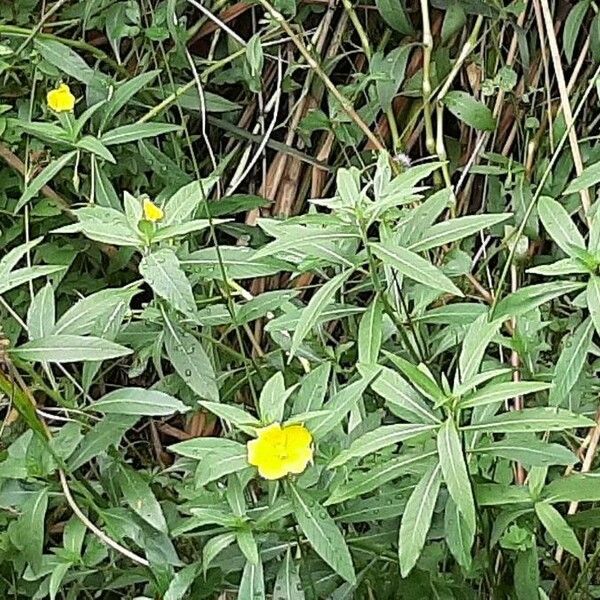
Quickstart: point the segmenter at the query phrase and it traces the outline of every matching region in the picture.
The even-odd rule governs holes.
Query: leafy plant
[[[0,7],[0,159],[0,436],[0,596],[10,598],[222,598],[300,600],[359,598],[589,598],[597,596],[599,475],[596,337],[600,332],[600,220],[596,195],[600,174],[595,136],[599,46],[596,7],[586,0],[552,10],[546,0],[534,3],[376,1],[373,6],[259,0],[257,5],[140,0],[40,3],[18,0]]]

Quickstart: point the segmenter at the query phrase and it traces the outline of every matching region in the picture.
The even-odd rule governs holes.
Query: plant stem
[[[315,72],[346,113],[363,132],[376,149],[382,152],[386,152],[385,147],[378,138],[371,130],[356,111],[350,101],[344,96],[339,91],[323,70],[303,43],[296,35],[281,13],[280,13],[266,0],[259,0],[259,2],[271,16],[280,26],[298,49],[307,63]]]

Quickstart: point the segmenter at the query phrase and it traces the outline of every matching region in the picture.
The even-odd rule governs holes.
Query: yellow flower
[[[75,103],[75,96],[72,94],[68,85],[63,83],[57,88],[48,92],[47,95],[47,104],[54,112],[67,112],[73,110]]]
[[[143,207],[144,215],[145,219],[152,222],[156,222],[162,220],[164,217],[164,213],[162,209],[155,204],[148,198],[144,198],[143,203]]]
[[[279,423],[274,423],[266,427],[259,429],[257,439],[252,440],[247,443],[248,461],[251,465],[256,466],[261,477],[270,480],[280,479],[290,473],[298,474],[303,472],[313,457],[312,434],[302,425],[291,425],[283,426]]]

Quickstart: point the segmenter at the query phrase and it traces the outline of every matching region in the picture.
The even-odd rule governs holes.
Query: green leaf
[[[511,373],[512,369],[504,366],[503,368],[493,369],[482,372],[475,375],[471,378],[461,384],[455,384],[452,394],[457,397],[461,397],[467,395],[470,391],[492,379]]]
[[[430,432],[437,428],[437,424],[394,424],[381,426],[361,436],[354,441],[348,449],[344,450],[329,464],[329,468],[334,468],[342,465],[355,458],[360,458],[384,448],[421,435],[426,432]]]
[[[592,274],[588,282],[586,293],[588,309],[589,309],[591,318],[596,332],[600,333],[600,277]]]
[[[49,583],[48,587],[50,600],[55,600],[57,594],[64,578],[64,577],[72,565],[69,561],[65,563],[58,563],[54,569],[49,579]]]
[[[549,404],[553,406],[570,406],[569,394],[577,382],[586,362],[587,354],[591,347],[594,326],[590,317],[581,323],[573,333],[568,335],[563,348],[556,363],[553,384],[549,397]]]
[[[456,504],[450,496],[446,503],[444,518],[444,527],[447,545],[454,557],[461,566],[466,569],[470,568],[472,563],[471,554],[471,549],[474,541],[475,531],[470,529],[465,519],[458,509]]]
[[[44,287],[40,289],[33,299],[28,309],[27,316],[27,324],[29,331],[29,339],[41,338],[51,333],[54,327],[55,319],[55,308],[54,291],[51,284],[47,283]]]
[[[434,308],[423,313],[418,320],[427,323],[461,325],[468,325],[472,323],[483,314],[487,313],[487,309],[484,305],[468,302],[463,303],[459,302]]]
[[[539,502],[535,504],[535,511],[543,526],[559,545],[579,559],[583,563],[585,559],[583,550],[575,534],[561,515],[551,504],[544,502]]]
[[[510,294],[501,300],[497,305],[493,315],[494,321],[503,320],[509,317],[514,317],[519,316],[531,311],[555,298],[583,288],[585,284],[581,282],[563,281],[554,281],[550,283],[538,284],[524,287]]]
[[[492,321],[488,321],[488,315],[484,313],[473,322],[469,327],[466,334],[463,339],[462,348],[459,358],[459,365],[460,381],[464,383],[474,377],[478,371],[487,347],[492,340],[497,334],[502,324],[502,320],[496,319]]]
[[[445,44],[462,29],[466,21],[466,16],[464,8],[459,1],[455,0],[449,3],[444,17],[444,21],[442,27],[442,35],[441,35],[443,43]]]
[[[425,396],[437,403],[442,404],[448,399],[444,391],[440,389],[428,371],[426,366],[422,364],[418,367],[399,356],[385,352],[386,356],[399,368],[408,380]]]
[[[531,497],[529,491],[526,486],[522,486],[501,484],[477,484],[475,489],[478,506],[498,506],[516,504],[531,504]]]
[[[356,406],[363,395],[371,380],[368,378],[361,378],[361,379],[342,388],[322,407],[327,411],[329,411],[327,415],[319,419],[311,428],[312,435],[317,440],[323,437],[338,425],[348,413]]]
[[[346,503],[345,509],[337,513],[336,520],[345,523],[363,523],[371,521],[378,521],[394,519],[403,513],[407,502],[405,495],[407,489],[413,490],[414,486],[402,486],[401,491],[396,491],[380,493],[375,496],[363,499],[359,499]]]
[[[348,258],[340,255],[338,242],[357,241],[360,237],[358,232],[354,229],[330,226],[326,228],[291,224],[284,225],[278,224],[274,227],[272,223],[263,219],[257,223],[270,235],[277,236],[276,240],[264,246],[256,252],[255,259],[260,259],[277,254],[288,257],[291,253],[296,256],[313,255],[318,258],[327,258],[333,262],[352,266],[353,264]]]
[[[105,133],[101,136],[100,141],[106,146],[128,143],[150,137],[156,137],[171,132],[180,131],[182,126],[164,123],[143,123],[137,124],[132,124],[118,127]]]
[[[191,285],[185,274],[180,267],[179,261],[174,251],[168,248],[163,248],[144,257],[141,261],[139,267],[140,274],[156,294],[166,300],[176,309],[187,315],[194,315],[197,310]]]
[[[359,365],[358,369],[360,374],[366,378],[371,378],[376,374],[377,376],[371,381],[371,389],[383,397],[387,402],[389,410],[398,417],[411,423],[440,423],[439,419],[433,414],[420,395],[410,384],[395,371],[387,367],[378,366],[370,367]]]
[[[406,68],[410,54],[413,49],[409,44],[392,49],[385,57],[382,52],[376,52],[372,57],[370,64],[370,70],[372,74],[376,79],[375,86],[379,103],[383,112],[388,110],[392,107],[392,102],[403,82],[405,77]]]
[[[247,561],[244,567],[238,593],[238,598],[245,598],[255,600],[265,600],[265,591],[263,571],[263,567],[262,562],[259,561],[257,565]]]
[[[86,335],[97,329],[98,324],[105,324],[123,303],[129,304],[132,297],[140,291],[136,288],[127,287],[123,288],[112,288],[101,290],[77,301],[59,318],[53,330],[53,334]]]
[[[540,591],[540,576],[538,563],[539,561],[535,539],[533,539],[531,547],[523,552],[518,552],[514,568],[514,586],[517,600],[530,600],[537,597],[542,598]]]
[[[234,453],[229,451],[225,452],[217,451],[206,456],[206,460],[200,463],[196,472],[195,480],[196,486],[204,486],[227,475],[249,469],[249,465],[247,461],[247,454],[245,446],[243,452]]]
[[[200,438],[196,438],[177,443],[169,446],[169,450],[183,456],[200,460],[207,454],[218,453],[238,454],[246,451],[245,445],[230,439],[217,437],[204,437]]]
[[[471,452],[496,456],[535,467],[541,467],[555,465],[562,465],[566,466],[575,464],[580,459],[567,448],[559,444],[547,443],[531,437],[510,436],[501,441],[497,441],[474,449]]]
[[[411,470],[414,465],[433,457],[436,456],[436,451],[413,455],[402,456],[388,460],[383,464],[377,466],[368,471],[358,473],[348,481],[339,485],[332,490],[331,494],[324,505],[333,505],[369,492],[382,486],[388,482],[414,472]]]
[[[152,70],[133,77],[118,85],[102,109],[103,116],[102,121],[102,127],[111,122],[121,109],[125,107],[128,101],[137,93],[147,87],[150,82],[162,71],[158,70]]]
[[[225,404],[201,401],[199,404],[207,410],[222,419],[232,424],[242,431],[254,435],[255,429],[260,427],[261,423],[252,415],[241,408],[232,404]]]
[[[167,416],[177,412],[184,413],[191,409],[173,396],[159,391],[137,387],[123,387],[105,395],[91,405],[90,410],[108,414],[151,416]]]
[[[373,251],[384,263],[397,269],[401,274],[422,284],[438,290],[459,296],[463,296],[462,292],[454,285],[450,279],[428,261],[411,251],[407,249],[397,245],[377,243],[370,244]]]
[[[542,382],[533,382],[521,381],[519,382],[510,382],[492,383],[479,390],[461,399],[458,404],[459,408],[472,408],[476,406],[482,406],[499,402],[518,396],[523,396],[548,389],[553,386]]]
[[[384,21],[393,29],[405,35],[411,35],[414,31],[411,21],[406,12],[403,2],[400,0],[376,0],[376,5],[379,12]]]
[[[553,262],[555,263],[540,265],[540,266],[527,269],[527,273],[553,277],[575,274],[589,273],[589,268],[586,267],[580,259],[566,258]]]
[[[249,528],[245,527],[243,528],[239,528],[236,532],[236,540],[240,550],[248,562],[255,565],[259,564],[259,556],[258,547],[254,536],[252,532]],[[230,484],[231,478],[231,474],[228,480],[228,487]]]
[[[94,180],[95,200],[100,207],[111,208],[116,210],[120,210],[120,202],[116,192],[109,178],[101,167],[99,166],[94,169]]]
[[[125,415],[108,415],[95,424],[79,443],[73,454],[69,457],[68,464],[70,470],[74,471],[107,450],[109,447],[118,445],[123,436],[138,420],[138,416],[131,416],[127,419]]]
[[[493,226],[512,217],[512,214],[491,214],[487,215],[472,215],[443,221],[430,227],[418,241],[410,245],[408,248],[414,252],[418,252],[440,247],[444,245],[467,237],[482,230]]]
[[[266,424],[274,422],[279,422],[283,421],[285,402],[294,388],[285,389],[285,384],[284,377],[282,372],[278,372],[269,379],[265,384],[261,392],[259,399],[259,410],[262,421]]]
[[[400,568],[402,577],[406,577],[415,565],[423,549],[430,526],[441,483],[441,469],[439,463],[428,469],[413,491],[408,501],[401,521],[398,544]]]
[[[125,215],[117,209],[94,205],[82,208],[74,211],[79,221],[78,223],[54,230],[53,233],[66,233],[81,232],[87,237],[95,241],[120,246],[128,246],[137,247],[142,246],[142,241],[138,234],[129,224]]]
[[[299,321],[293,334],[290,352],[290,358],[295,355],[304,339],[316,324],[321,313],[326,306],[332,302],[335,294],[342,286],[351,273],[351,269],[338,274],[319,288],[317,292],[313,295],[308,304],[302,311]]]
[[[585,249],[585,243],[583,238],[567,212],[560,203],[547,196],[542,196],[539,200],[537,205],[538,213],[544,227],[552,239],[567,255],[577,257],[573,253],[572,246]]]
[[[376,298],[371,304],[361,319],[358,332],[358,350],[359,362],[363,364],[376,364],[382,340],[382,319],[383,315],[382,308],[382,303]]]
[[[572,62],[576,42],[583,25],[583,21],[590,5],[590,0],[582,0],[572,7],[566,20],[563,33],[563,47],[568,64]]]
[[[0,281],[0,294],[3,294],[12,289],[39,277],[50,275],[64,270],[65,266],[42,265],[44,266],[38,266],[26,267],[12,271],[8,274],[2,276],[2,281]]]
[[[168,534],[167,524],[162,509],[149,485],[140,473],[122,465],[119,468],[119,473],[118,482],[124,497],[125,501],[133,511],[154,528]]]
[[[191,564],[177,572],[171,581],[164,595],[163,600],[184,600],[189,589],[198,575],[198,571],[199,569],[197,564]]]
[[[582,427],[594,427],[594,421],[582,415],[579,415],[563,409],[547,407],[538,407],[498,414],[474,424],[461,427],[466,431],[477,431],[493,433],[521,433],[555,431],[560,431]]]
[[[166,226],[180,224],[184,223],[192,217],[202,203],[204,203],[212,191],[219,179],[218,175],[211,175],[209,177],[194,181],[179,188],[165,203],[163,208],[165,217],[163,223]]]
[[[4,277],[10,273],[19,262],[21,260],[34,248],[42,241],[42,236],[27,242],[19,245],[7,252],[0,261],[0,276]]]
[[[321,409],[324,401],[327,390],[329,378],[331,373],[331,363],[323,363],[315,368],[302,378],[296,397],[293,404],[292,413],[294,415]]]
[[[87,336],[68,335],[50,335],[30,341],[11,350],[12,355],[23,360],[57,363],[62,364],[66,363],[112,359],[131,354],[131,350],[113,342],[96,337]]]
[[[11,532],[11,540],[16,547],[21,551],[23,557],[31,566],[34,572],[38,571],[42,563],[42,554],[44,542],[45,520],[46,512],[48,504],[48,488],[43,488],[36,493],[30,496],[21,507],[21,513],[16,525]]]
[[[305,600],[305,596],[300,578],[296,567],[293,562],[290,548],[288,547],[285,557],[282,561],[276,577],[273,595],[273,600]]]
[[[163,318],[166,326],[165,331],[165,344],[167,355],[179,375],[185,382],[198,396],[215,402],[219,402],[219,392],[216,381],[216,376],[211,362],[201,343],[190,333],[184,330],[173,322],[163,312]]]
[[[181,224],[161,227],[153,234],[152,239],[153,243],[166,240],[196,232],[202,231],[210,227],[211,221],[204,219],[195,219]],[[225,219],[213,219],[212,224],[215,226],[229,221]]]
[[[76,155],[78,151],[72,151],[51,162],[31,181],[30,181],[16,205],[14,210],[14,214],[18,213],[31,199],[38,195],[42,188],[52,180]]]
[[[600,479],[597,472],[594,473],[574,474],[561,478],[557,478],[546,485],[543,491],[543,499],[551,503],[562,502],[595,502],[600,500]]]
[[[355,583],[356,579],[351,557],[345,539],[333,520],[326,511],[309,493],[290,482],[288,486],[289,493],[294,507],[294,513],[299,526],[315,551],[337,574],[350,583]]]
[[[221,263],[227,279],[246,279],[270,276],[286,270],[291,271],[292,267],[283,261],[269,257],[256,258],[257,250],[241,246],[237,247],[220,246],[217,251],[216,247],[205,248],[194,252],[182,259],[181,264],[187,266],[192,267],[194,271],[208,278],[222,279]]]
[[[34,40],[34,44],[42,58],[69,76],[88,85],[93,85],[100,82],[101,78],[77,53],[66,45],[58,41],[36,37]]]
[[[571,182],[564,191],[563,195],[575,194],[594,186],[600,182],[600,162],[596,162],[586,167],[579,176],[578,176],[573,180]]]
[[[236,540],[235,533],[229,532],[228,533],[220,534],[209,538],[203,548],[202,553],[202,566],[205,575],[210,565],[216,556]]]
[[[467,526],[474,532],[476,528],[476,522],[475,505],[472,491],[459,433],[453,420],[449,418],[441,427],[438,433],[437,442],[438,455],[443,476],[449,493],[461,514],[465,517]]]
[[[492,114],[491,110],[484,104],[478,101],[466,92],[460,91],[449,91],[442,99],[442,101],[451,113],[471,127],[481,130],[493,131],[496,127],[496,121]]]
[[[95,137],[88,135],[78,140],[75,145],[76,147],[87,151],[113,164],[117,163],[112,153]]]

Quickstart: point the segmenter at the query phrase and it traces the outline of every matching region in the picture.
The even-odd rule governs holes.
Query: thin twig
[[[337,88],[323,70],[306,47],[293,31],[282,14],[277,11],[267,0],[259,0],[260,3],[285,32],[296,46],[308,64],[315,72],[346,113],[363,132],[377,150],[384,152],[386,151],[384,146],[358,114],[351,103]]]
[[[579,176],[583,170],[583,164],[573,116],[570,104],[569,95],[561,61],[560,51],[558,47],[556,36],[554,30],[554,26],[548,0],[540,0],[542,5],[542,11],[551,52],[554,71],[555,73],[560,96],[562,108],[568,133],[570,146],[576,173]],[[591,203],[588,189],[586,188],[580,191],[582,205],[587,219]]]

